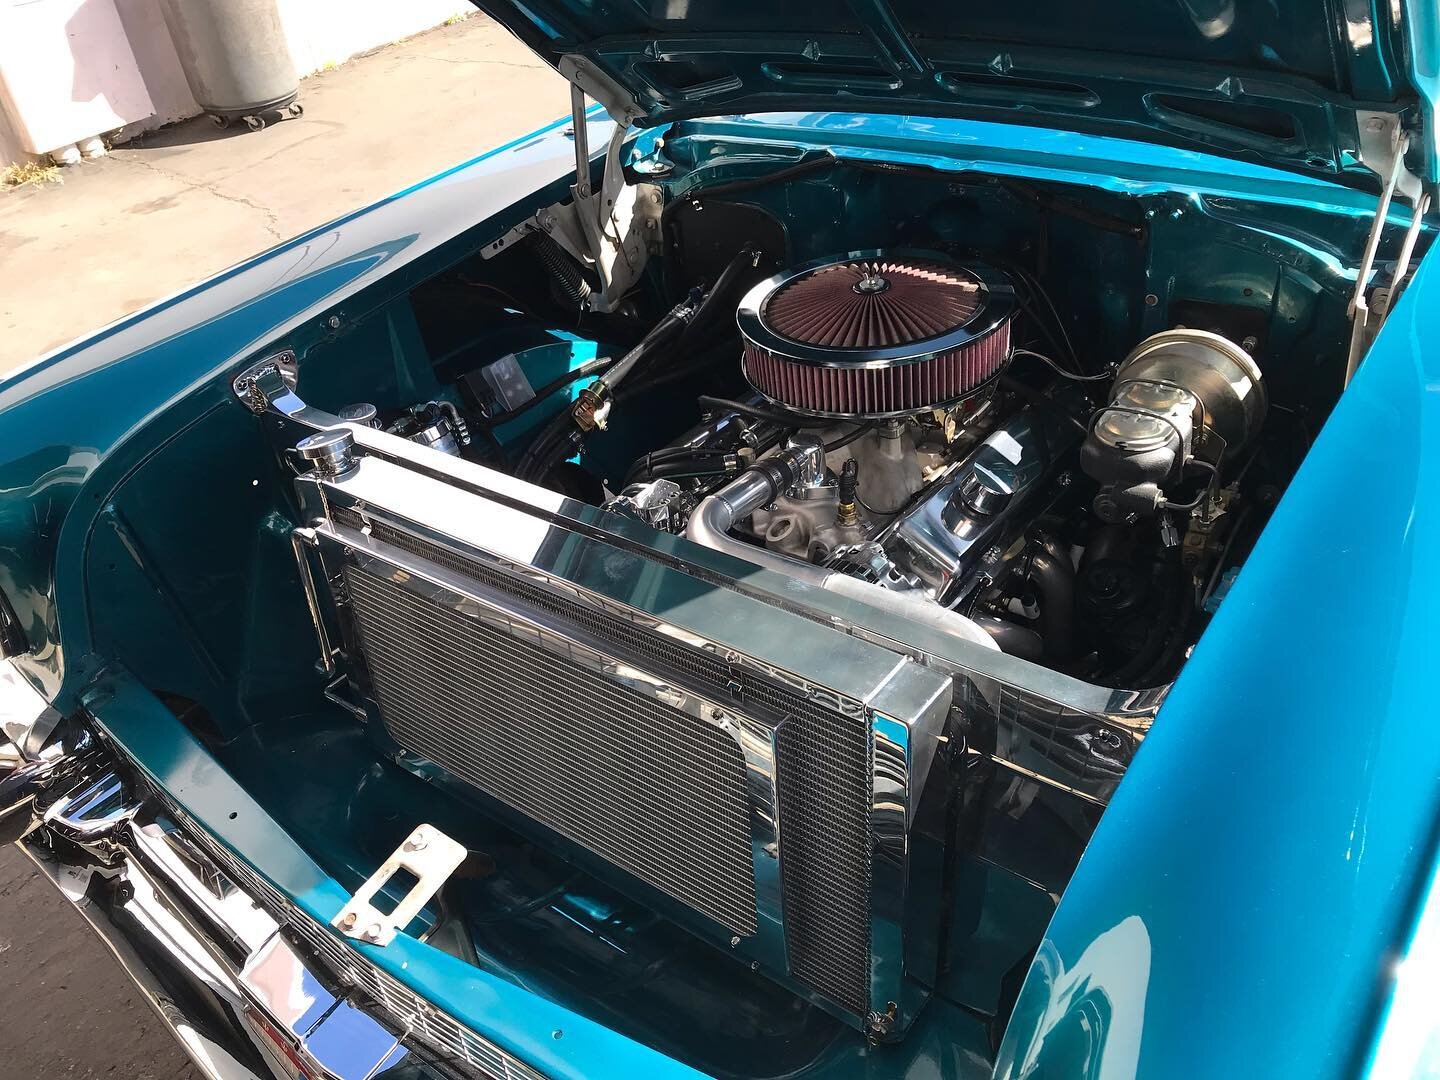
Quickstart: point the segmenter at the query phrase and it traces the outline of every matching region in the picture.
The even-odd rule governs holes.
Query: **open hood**
[[[1408,170],[1428,181],[1436,176],[1433,117],[1440,18],[1432,0],[1344,0],[1153,0],[1139,4],[1088,4],[1059,0],[962,4],[901,0],[474,0],[619,119],[645,126],[695,116],[782,110],[877,112],[1003,120],[1118,136],[1233,156],[1377,190],[1398,131],[1409,134]]]

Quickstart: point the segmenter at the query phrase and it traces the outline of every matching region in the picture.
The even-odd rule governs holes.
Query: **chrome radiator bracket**
[[[416,827],[410,834],[350,898],[330,923],[348,937],[380,946],[388,945],[436,894],[467,856],[467,849],[432,825],[423,824]],[[374,898],[401,868],[415,876],[415,883],[387,914],[374,905]]]

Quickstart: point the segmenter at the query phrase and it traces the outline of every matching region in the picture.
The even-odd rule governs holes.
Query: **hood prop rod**
[[[1415,181],[1405,168],[1405,157],[1409,144],[1408,135],[1395,126],[1387,152],[1392,156],[1357,275],[1349,310],[1352,328],[1344,385],[1348,386],[1403,287],[1424,217],[1430,205],[1430,195],[1419,188],[1412,197],[1413,213],[1388,286],[1378,286],[1367,295],[1366,291],[1395,194],[1405,181]],[[1378,116],[1367,122],[1377,124]]]

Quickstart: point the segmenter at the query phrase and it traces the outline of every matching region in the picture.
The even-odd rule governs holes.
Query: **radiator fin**
[[[332,506],[338,522],[495,592],[517,598],[522,605],[570,624],[617,656],[729,702],[742,712],[779,726],[776,737],[776,790],[780,820],[782,899],[790,977],[859,1016],[868,1012],[871,958],[870,901],[872,845],[870,822],[871,771],[869,721],[862,709],[846,714],[747,667],[733,665],[724,658],[540,582],[436,544],[379,519],[364,520],[352,511]],[[468,781],[489,790],[443,758],[414,746],[410,747]],[[395,735],[390,706],[377,688],[382,717]],[[667,889],[670,894],[689,904],[690,898]],[[361,643],[368,655],[373,650],[368,638]],[[753,875],[748,879],[753,913]],[[584,705],[594,713],[598,703]]]
[[[781,823],[783,904],[791,976],[861,1016],[869,1011],[871,937],[869,901],[872,853],[870,826],[870,740],[864,720],[817,712],[795,716],[777,732],[777,789]]]
[[[537,645],[352,565],[344,575],[384,723],[396,742],[738,934],[754,935],[757,921],[745,763],[739,747],[728,733],[640,692],[588,672]]]

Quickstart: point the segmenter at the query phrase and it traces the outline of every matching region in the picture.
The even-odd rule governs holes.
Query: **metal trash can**
[[[288,51],[275,0],[162,0],[162,10],[191,92],[206,113],[221,127],[242,118],[253,131],[265,127],[266,116],[300,116],[304,109],[297,103],[298,77]]]

